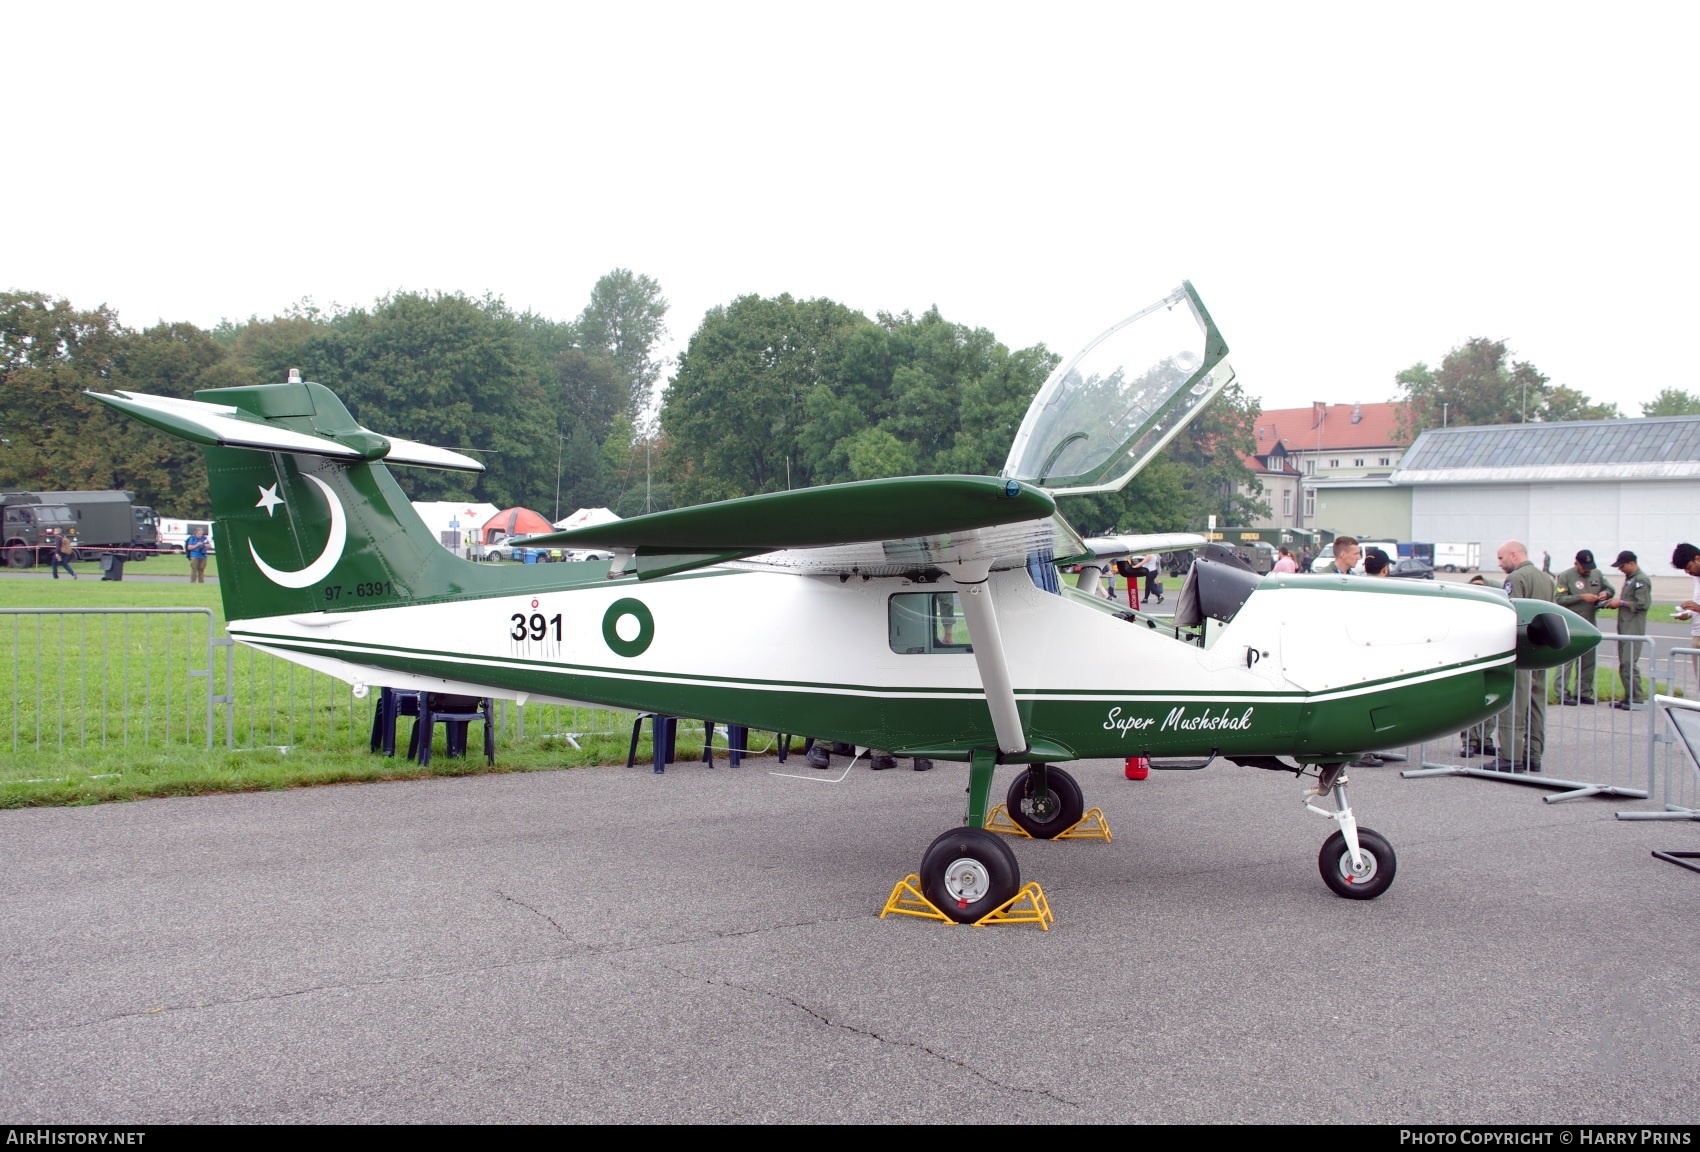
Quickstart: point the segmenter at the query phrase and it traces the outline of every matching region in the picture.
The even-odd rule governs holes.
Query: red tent
[[[555,530],[544,516],[527,508],[516,507],[502,510],[483,524],[478,533],[478,540],[486,545],[497,543],[511,536],[551,532]]]

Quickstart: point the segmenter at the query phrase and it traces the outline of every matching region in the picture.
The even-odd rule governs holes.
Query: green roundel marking
[[[623,598],[614,602],[605,613],[602,628],[604,638],[609,648],[618,655],[630,658],[640,655],[649,648],[654,636],[654,620],[647,606],[635,598]],[[637,636],[629,641],[621,638],[616,627],[621,618],[628,615],[636,617],[639,627]]]

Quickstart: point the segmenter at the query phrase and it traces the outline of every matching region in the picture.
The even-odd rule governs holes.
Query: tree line
[[[90,400],[84,392],[122,389],[185,398],[202,389],[282,381],[291,367],[333,389],[367,428],[480,455],[489,469],[479,476],[399,468],[396,477],[413,500],[472,500],[531,507],[554,519],[579,507],[607,505],[623,516],[731,497],[894,475],[998,473],[1031,399],[1060,359],[1042,344],[1011,351],[988,330],[946,320],[939,312],[866,315],[828,299],[745,296],[707,312],[661,390],[667,303],[654,279],[618,268],[598,280],[578,317],[564,322],[458,294],[396,293],[364,307],[324,311],[306,301],[268,320],[225,321],[208,331],[183,321],[130,330],[109,307],[84,310],[37,292],[0,292],[0,488],[131,489],[142,502],[176,516],[206,515],[209,505],[203,456],[196,447],[139,425]],[[1064,515],[1085,532],[1201,529],[1212,514],[1223,524],[1248,523],[1268,511],[1248,466],[1259,404],[1235,382],[1119,494],[1063,498]],[[1406,441],[1429,426],[1617,417],[1616,405],[1595,403],[1511,356],[1505,343],[1478,337],[1450,351],[1436,368],[1417,363],[1395,375]],[[1647,415],[1700,413],[1700,398],[1670,387],[1642,410]]]
[[[867,316],[831,300],[748,296],[709,310],[658,397],[667,303],[653,279],[618,268],[598,281],[583,312],[571,322],[516,312],[496,297],[397,293],[366,307],[324,312],[307,300],[272,319],[222,323],[208,331],[182,322],[129,330],[108,307],[84,310],[37,292],[0,292],[0,487],[34,489],[131,489],[142,502],[174,515],[204,515],[210,506],[199,448],[136,424],[90,400],[85,391],[129,390],[185,398],[202,389],[282,381],[290,368],[329,386],[370,429],[481,455],[489,469],[480,476],[397,468],[397,479],[413,500],[468,499],[536,508],[552,518],[582,506],[609,506],[622,516],[724,498],[899,474],[997,473],[1033,396],[1059,359],[1041,344],[1011,352],[987,330],[948,321],[938,313]],[[1126,489],[1109,497],[1065,499],[1064,512],[1086,531],[1198,528],[1213,514],[1231,523],[1257,510],[1255,480],[1243,462],[1258,408],[1237,386],[1227,392]]]
[[[1576,389],[1556,384],[1530,362],[1514,359],[1505,341],[1477,337],[1449,351],[1435,369],[1421,361],[1396,374],[1400,403],[1399,436],[1408,443],[1426,428],[1582,420],[1620,419],[1623,415],[1615,403],[1597,403]],[[1675,387],[1666,387],[1641,407],[1641,417],[1700,415],[1700,396]]]
[[[426,469],[397,469],[398,479],[413,500],[470,499],[505,506],[523,503],[552,514],[556,488],[579,504],[605,505],[627,492],[643,459],[637,427],[661,368],[654,355],[665,333],[666,302],[654,280],[620,268],[599,279],[581,315],[567,323],[512,310],[498,298],[398,292],[369,307],[325,312],[306,301],[271,319],[221,323],[210,331],[182,322],[130,330],[109,307],[86,310],[37,292],[0,292],[0,487],[31,489],[130,489],[156,510],[179,516],[205,515],[209,509],[204,461],[198,447],[139,426],[85,395],[123,389],[189,399],[197,390],[283,381],[292,367],[333,389],[362,423],[376,431],[479,454],[489,469],[478,477]]]

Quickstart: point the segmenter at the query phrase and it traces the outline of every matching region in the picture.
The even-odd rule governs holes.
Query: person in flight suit
[[[1508,772],[1540,772],[1544,738],[1544,724],[1547,699],[1546,670],[1517,670],[1512,707],[1499,715],[1499,757],[1490,766],[1493,770]],[[1509,597],[1554,602],[1556,593],[1553,578],[1532,564],[1524,543],[1512,540],[1500,546],[1497,556],[1500,567],[1507,575],[1504,586]],[[1509,729],[1509,749],[1506,738]]]
[[[1625,550],[1620,552],[1613,566],[1619,569],[1623,576],[1624,582],[1621,594],[1603,606],[1617,610],[1617,632],[1621,635],[1645,635],[1648,610],[1652,603],[1651,580],[1639,569],[1636,553]],[[1647,645],[1620,643],[1618,647],[1619,670],[1626,689],[1626,700],[1615,703],[1614,707],[1627,710],[1635,703],[1645,703],[1648,698],[1645,682],[1637,665],[1638,649]]]
[[[1332,549],[1334,558],[1332,567],[1325,570],[1348,575],[1361,563],[1361,551],[1359,541],[1351,536],[1339,536],[1332,542]]]
[[[1591,550],[1583,549],[1575,555],[1575,565],[1559,575],[1556,582],[1556,603],[1577,613],[1592,624],[1600,607],[1615,596],[1614,590],[1597,569]],[[1565,666],[1560,673],[1561,703],[1565,705],[1595,705],[1597,651],[1591,648],[1574,664]],[[1570,677],[1579,671],[1578,681],[1574,689],[1569,684]]]

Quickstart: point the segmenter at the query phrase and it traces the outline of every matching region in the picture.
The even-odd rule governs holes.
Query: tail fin
[[[319,611],[379,607],[446,597],[465,590],[473,567],[446,551],[423,523],[381,460],[481,471],[483,465],[460,454],[378,435],[359,426],[336,396],[320,385],[295,379],[289,383],[202,391],[196,401],[169,400],[130,393],[95,398],[168,432],[205,445],[222,595],[227,620]]]

